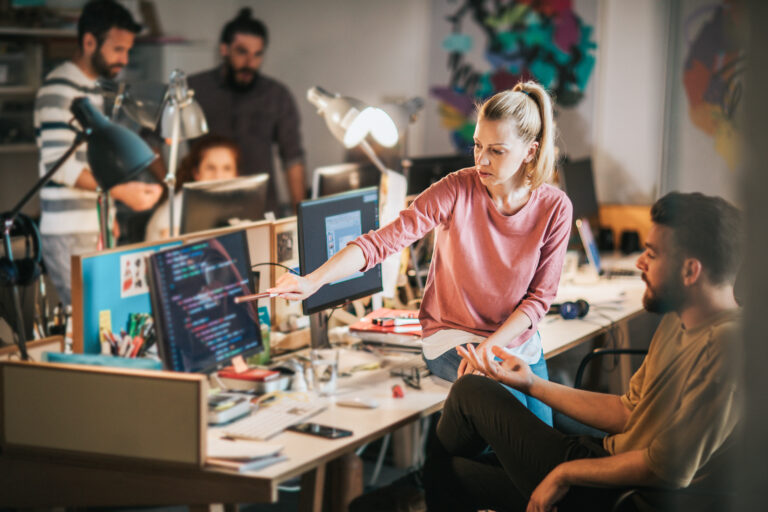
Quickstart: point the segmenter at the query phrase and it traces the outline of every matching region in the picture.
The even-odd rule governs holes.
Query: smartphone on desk
[[[321,437],[333,439],[350,436],[354,433],[352,431],[310,422],[306,422],[290,426],[287,430]]]

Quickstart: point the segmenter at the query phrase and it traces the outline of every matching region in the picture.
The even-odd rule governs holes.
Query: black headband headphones
[[[561,317],[567,320],[578,318],[582,318],[588,314],[590,306],[588,302],[583,299],[579,299],[576,301],[568,301],[558,304],[552,304],[550,308],[549,312],[555,314],[560,314]]]
[[[11,261],[7,252],[0,260],[0,285],[7,286],[19,285],[24,286],[32,283],[42,272],[42,256],[40,248],[40,234],[36,224],[26,215],[18,213],[14,220],[15,234],[13,229],[11,235],[25,236],[25,257]],[[5,222],[5,215],[1,220]]]

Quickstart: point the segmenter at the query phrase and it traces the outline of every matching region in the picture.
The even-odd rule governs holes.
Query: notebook
[[[640,272],[635,269],[625,268],[603,268],[601,262],[600,253],[588,220],[587,218],[581,218],[576,220],[576,224],[589,264],[594,268],[598,275],[609,277],[630,276],[639,276]]]

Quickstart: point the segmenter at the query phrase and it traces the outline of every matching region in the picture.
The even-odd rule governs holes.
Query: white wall
[[[661,171],[665,89],[666,84],[668,4],[654,0],[641,0],[625,1],[600,0],[599,27],[598,68],[596,92],[598,99],[596,107],[593,157],[598,201],[602,203],[649,204],[656,200]]]
[[[377,105],[392,99],[426,95],[429,2],[425,0],[392,0],[385,2],[346,0],[302,1],[294,0],[231,0],[215,2],[203,0],[162,0],[155,3],[164,33],[194,40],[196,47],[208,42],[212,51],[201,53],[197,66],[187,66],[186,72],[191,73],[212,67],[219,62],[216,50],[221,29],[244,6],[251,7],[254,16],[265,22],[270,32],[270,42],[262,72],[284,82],[293,93],[301,111],[303,136],[309,171],[318,166],[342,162],[345,150],[331,135],[306,98],[306,90],[314,85]],[[423,122],[417,122],[410,131],[409,144],[413,149],[423,146]]]

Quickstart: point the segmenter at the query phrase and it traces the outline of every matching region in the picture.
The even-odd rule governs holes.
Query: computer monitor
[[[474,158],[472,154],[460,154],[456,155],[450,155],[410,158],[410,166],[408,170],[407,177],[408,182],[407,189],[407,195],[415,195],[420,193],[425,190],[430,186],[452,172],[468,167],[474,166]]]
[[[356,163],[346,163],[335,165],[319,167],[313,172],[312,195],[313,199],[357,189],[369,187],[378,187],[380,183],[381,173],[374,165],[363,165]]]
[[[175,371],[194,372],[209,372],[227,364],[236,356],[246,357],[264,351],[255,301],[235,305],[234,298],[255,292],[245,231],[236,232],[175,247],[148,256],[150,294],[158,338],[159,353],[166,369]]]
[[[238,219],[244,221],[264,220],[269,174],[259,174],[250,176],[239,177],[231,179],[188,183],[183,185],[183,195],[181,213],[181,234],[230,226],[230,219]]]
[[[571,200],[573,207],[573,219],[587,218],[593,221],[597,221],[599,216],[591,158],[578,160],[566,160],[562,163],[560,176],[564,185],[564,189]]]
[[[378,218],[379,208],[377,187],[370,187],[322,198],[300,202],[298,209],[298,229],[300,273],[305,276],[319,267],[353,240],[362,234],[378,228]],[[382,290],[382,277],[380,264],[365,272],[357,272],[351,276],[326,285],[303,302],[303,314],[312,314]]]

